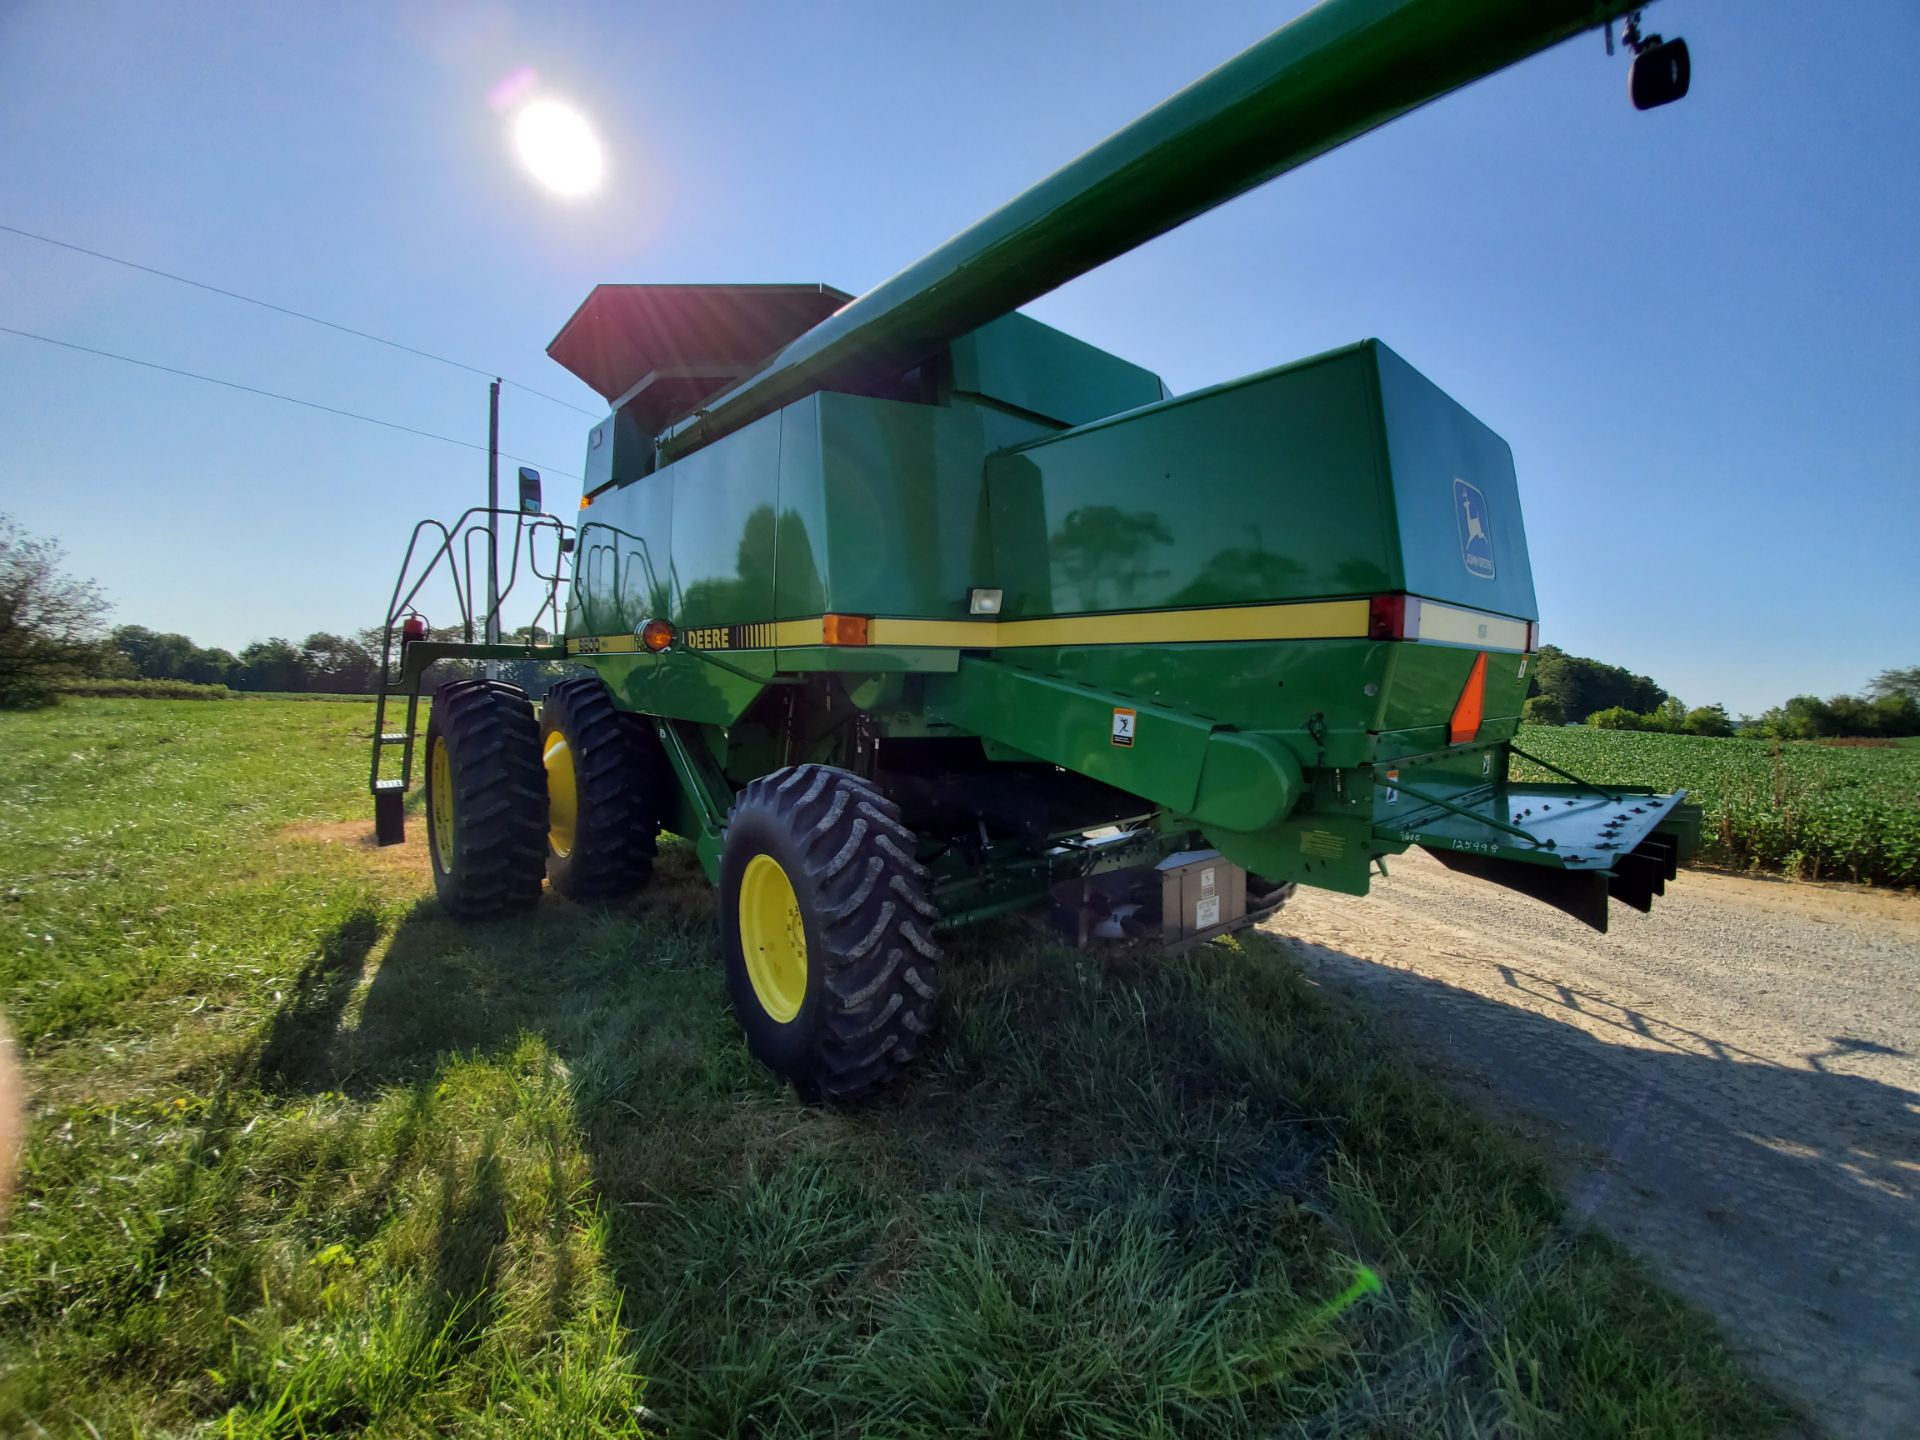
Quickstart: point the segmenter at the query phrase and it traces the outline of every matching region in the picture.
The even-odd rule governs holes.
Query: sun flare
[[[571,198],[583,196],[598,188],[605,168],[601,143],[586,118],[571,106],[557,100],[542,98],[529,102],[519,110],[513,121],[513,142],[520,159],[537,181],[558,195]]]

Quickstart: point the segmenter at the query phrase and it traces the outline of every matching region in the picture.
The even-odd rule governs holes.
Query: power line
[[[280,305],[140,263],[10,225],[0,224],[1,231],[108,262],[292,317],[490,379],[494,377],[493,372]],[[594,412],[512,380],[502,380],[506,385],[597,420],[601,417]]]
[[[487,446],[289,395],[129,356],[0,325],[0,333],[7,334],[171,374],[364,422],[485,453]],[[579,476],[541,466],[543,472],[578,481]],[[503,458],[531,465],[534,461],[502,451]]]

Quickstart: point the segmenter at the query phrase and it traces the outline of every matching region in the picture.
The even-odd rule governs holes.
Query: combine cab
[[[456,655],[567,656],[593,674],[555,686],[538,711],[520,690],[491,680],[442,689],[425,739],[430,848],[441,899],[462,916],[496,916],[534,904],[542,882],[580,900],[620,898],[644,884],[661,831],[687,836],[719,890],[722,946],[736,1009],[756,1054],[809,1095],[850,1098],[885,1082],[920,1047],[931,1017],[940,931],[982,917],[1046,907],[1071,937],[1149,936],[1180,945],[1226,932],[1276,910],[1298,884],[1362,895],[1386,857],[1422,845],[1451,866],[1539,898],[1605,930],[1610,899],[1646,910],[1697,843],[1698,817],[1678,794],[1512,777],[1537,615],[1519,495],[1508,446],[1381,342],[1365,342],[1182,397],[1155,375],[1015,312],[1016,305],[1236,194],[1431,98],[1628,8],[1538,0],[1332,0],[1251,49],[933,254],[857,301],[822,285],[599,286],[550,345],[551,355],[608,399],[611,415],[590,432],[588,478],[574,528],[551,519],[553,568],[533,570],[558,609],[567,564],[563,647],[441,644],[396,632],[409,725],[375,743],[382,840],[397,839],[405,775],[382,791],[377,758],[383,742],[411,757],[414,707],[427,662]],[[396,590],[389,626],[403,627],[411,596]]]

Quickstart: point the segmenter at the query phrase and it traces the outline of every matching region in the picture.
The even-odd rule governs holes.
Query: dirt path
[[[1920,900],[1685,872],[1648,917],[1615,904],[1612,932],[1603,937],[1546,907],[1449,872],[1418,853],[1390,862],[1394,873],[1365,901],[1305,890],[1267,928],[1290,941],[1317,980],[1369,995],[1422,1055],[1481,1096],[1498,1114],[1537,1126],[1568,1166],[1576,1207],[1658,1265],[1681,1292],[1719,1317],[1732,1344],[1835,1437],[1920,1435]]]

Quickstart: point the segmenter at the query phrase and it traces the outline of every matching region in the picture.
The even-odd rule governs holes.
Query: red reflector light
[[[1406,638],[1406,619],[1407,597],[1403,594],[1374,595],[1369,602],[1368,638],[1372,640],[1398,640]]]
[[[668,622],[662,619],[652,619],[645,622],[639,633],[640,642],[644,649],[652,653],[661,653],[671,647],[676,637],[674,627]]]
[[[841,646],[864,646],[869,644],[869,617],[828,613],[823,618],[823,642],[828,645]]]
[[[428,632],[428,627],[424,618],[416,614],[408,616],[403,622],[401,629],[403,644],[424,640]]]
[[[1468,743],[1476,737],[1483,718],[1486,654],[1482,653],[1477,656],[1451,717],[1448,743],[1455,744]]]

